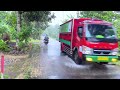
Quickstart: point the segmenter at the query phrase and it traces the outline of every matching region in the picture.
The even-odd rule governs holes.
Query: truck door
[[[82,41],[83,37],[83,26],[79,26],[81,27],[78,27],[77,34],[77,40],[78,44],[77,42],[78,52],[80,52],[80,58],[82,55],[82,47],[83,41],[82,43],[83,39]]]

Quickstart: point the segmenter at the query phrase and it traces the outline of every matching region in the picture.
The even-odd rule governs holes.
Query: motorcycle
[[[44,43],[47,45],[49,41],[48,39],[44,39]]]

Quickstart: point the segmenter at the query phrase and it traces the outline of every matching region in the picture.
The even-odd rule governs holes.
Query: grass
[[[30,43],[39,43],[40,41],[41,40],[30,38]],[[11,42],[16,42],[16,40],[11,40]]]
[[[31,67],[28,67],[28,70],[24,73],[24,77],[22,78],[26,79],[30,79],[31,77]]]
[[[36,40],[31,38],[30,42],[33,43],[39,43],[41,41],[37,39]]]
[[[11,42],[16,42],[16,40],[11,40]]]
[[[7,75],[2,76],[5,78],[3,79],[8,79],[10,77]],[[1,78],[1,73],[0,75],[0,80]]]

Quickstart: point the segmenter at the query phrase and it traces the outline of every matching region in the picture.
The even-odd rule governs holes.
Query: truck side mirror
[[[83,34],[83,29],[84,28],[80,27],[78,29],[78,34],[81,39]]]

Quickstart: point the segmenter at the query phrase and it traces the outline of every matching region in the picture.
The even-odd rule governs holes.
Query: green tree
[[[21,29],[22,25],[21,27],[22,23],[21,25],[22,21],[26,23],[27,26],[31,25],[35,27],[33,28],[29,28],[29,30],[27,31],[31,32],[36,33],[37,31],[37,35],[39,33],[41,29],[45,29],[48,25],[48,22],[50,22],[52,18],[55,18],[54,13],[52,16],[50,11],[33,11],[29,12],[31,11],[25,12],[27,11],[23,12],[25,11],[18,11],[17,14],[17,32],[21,34],[20,35],[24,33],[21,33]],[[17,41],[18,43],[19,41],[19,37]],[[33,21],[34,23],[35,24],[32,23]],[[30,36],[29,33],[28,35]],[[39,30],[38,28],[39,26]],[[25,32],[27,33],[29,32]]]
[[[31,22],[32,29],[30,30],[32,30],[31,37],[34,39],[40,39],[40,36],[45,29],[47,27],[42,27],[42,29],[39,22]]]
[[[120,19],[116,19],[118,20],[115,20],[113,24],[114,24],[114,25],[117,30],[117,34],[119,39],[120,37]]]
[[[81,11],[80,13],[80,17],[94,18],[96,18],[104,20],[111,22],[112,22],[118,19],[119,17],[120,19],[120,15],[115,13],[112,11]]]
[[[12,13],[14,12],[1,11],[0,14],[0,37],[2,40],[3,34],[6,35],[3,33],[6,33],[10,35],[11,36],[12,35],[13,37],[12,33],[13,33],[15,29],[15,24],[16,22],[15,17],[16,19],[15,14]]]
[[[13,14],[12,12],[4,11],[0,11],[0,47],[1,45],[0,50],[3,51],[9,51],[10,49],[8,46],[8,42],[10,41],[10,37],[13,30],[14,30],[13,23],[14,25],[13,20],[14,22],[13,17],[14,19]]]

